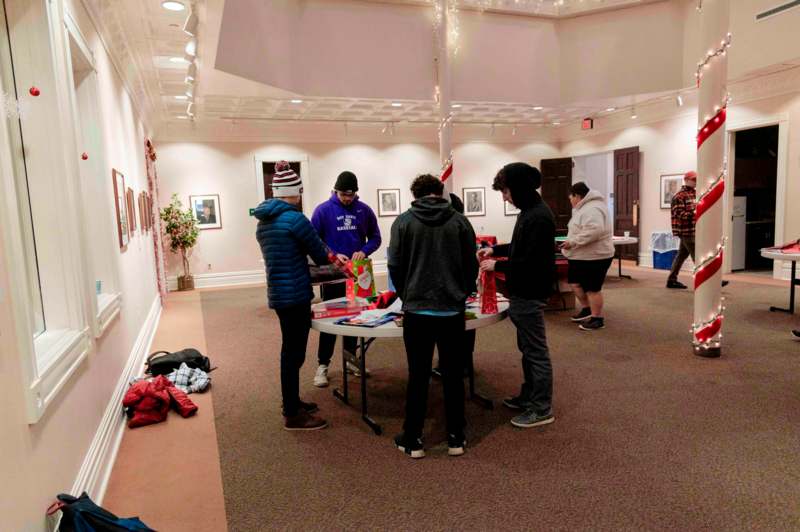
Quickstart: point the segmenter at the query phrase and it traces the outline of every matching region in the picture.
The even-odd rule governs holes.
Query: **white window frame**
[[[16,176],[12,161],[21,154],[12,153],[7,120],[0,120],[0,206],[0,226],[12,289],[10,299],[17,332],[17,349],[24,379],[26,415],[29,423],[38,422],[87,358],[92,348],[92,334],[89,326],[85,267],[79,177],[70,104],[71,92],[64,59],[63,5],[59,0],[4,0],[11,36],[17,93],[28,102],[27,88],[36,84],[42,92],[33,105],[28,105],[21,121],[30,196],[46,325],[46,331],[34,339],[31,318],[33,310],[25,288],[31,274],[25,265],[22,227],[16,183],[23,176]]]
[[[113,261],[118,252],[115,220],[112,220],[110,195],[103,194],[108,188],[111,177],[104,155],[102,122],[98,106],[92,106],[81,113],[75,88],[72,52],[69,39],[74,40],[85,62],[90,66],[91,70],[85,83],[89,83],[90,99],[95,102],[99,100],[97,76],[94,55],[73,17],[66,11],[64,17],[64,53],[76,143],[88,142],[88,146],[75,145],[75,153],[89,149],[89,159],[82,162],[80,167],[83,207],[81,212],[84,246],[87,252],[82,254],[87,277],[84,283],[89,315],[94,316],[92,323],[95,338],[101,337],[116,318],[120,315],[122,296],[118,289],[120,285],[118,269]],[[80,125],[83,118],[94,124],[99,132],[96,139],[83,139],[84,130]],[[89,224],[99,224],[108,230],[97,242],[88,233]],[[96,294],[95,283],[99,276],[106,282],[101,294]],[[96,262],[89,258],[88,252],[100,256],[99,272],[95,271]],[[91,220],[87,215],[92,212]]]

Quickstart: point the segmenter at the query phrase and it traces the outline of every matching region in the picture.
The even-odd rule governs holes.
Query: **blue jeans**
[[[546,414],[550,412],[552,407],[552,392],[553,384],[552,367],[546,339],[544,317],[545,300],[532,300],[510,297],[509,315],[517,330],[517,341],[518,347],[522,354],[522,366],[524,379],[520,393],[521,403],[532,407],[537,414]]]

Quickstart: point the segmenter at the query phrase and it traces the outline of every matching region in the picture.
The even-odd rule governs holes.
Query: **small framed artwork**
[[[506,201],[504,201],[504,214],[507,216],[514,216],[518,215],[521,211],[517,207],[510,203]]]
[[[128,212],[129,229],[131,236],[135,233],[137,228],[135,204],[134,193],[132,189],[128,187],[126,195],[126,200]]]
[[[125,183],[123,174],[113,169],[112,170],[112,178],[114,187],[115,205],[119,244],[122,251],[126,249],[130,239],[128,223],[127,204]]]
[[[378,189],[378,216],[382,217],[389,216],[398,216],[400,213],[400,189]]]
[[[683,174],[664,174],[660,176],[660,205],[661,209],[670,209],[673,196],[678,192],[679,192],[683,184]]]
[[[219,195],[202,195],[190,196],[189,201],[194,216],[198,224],[198,229],[214,229],[221,228],[221,216]]]
[[[474,188],[463,188],[463,200],[465,207],[465,216],[485,216],[485,187],[476,187]]]

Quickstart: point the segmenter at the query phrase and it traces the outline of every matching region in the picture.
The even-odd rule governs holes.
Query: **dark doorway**
[[[614,151],[614,235],[623,237],[627,231],[631,237],[640,238],[639,185],[640,151],[638,146]],[[622,258],[639,262],[639,244],[634,244],[621,247],[620,252]]]
[[[541,189],[543,198],[554,213],[556,224],[556,236],[563,236],[567,235],[567,226],[572,214],[572,208],[568,197],[572,183],[572,175],[573,163],[572,158],[561,158],[559,159],[547,159],[541,160],[542,185]]]
[[[732,220],[731,267],[733,271],[742,270],[756,271],[761,270],[772,271],[774,261],[761,257],[760,249],[775,245],[775,217],[777,182],[778,125],[735,132],[734,139],[735,144],[734,181],[734,201],[731,211]]]
[[[271,185],[275,174],[275,165],[277,161],[264,161],[262,164],[262,168],[264,179],[263,181],[264,185],[264,199],[269,199],[273,197],[272,189]],[[293,162],[289,162],[290,167],[302,180],[303,178],[301,171],[301,162]],[[303,212],[302,198],[298,209]]]

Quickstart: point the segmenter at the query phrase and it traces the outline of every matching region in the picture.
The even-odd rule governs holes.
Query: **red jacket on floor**
[[[134,383],[124,395],[123,406],[133,411],[127,426],[134,428],[161,422],[166,419],[170,407],[172,404],[181,416],[188,417],[194,414],[198,408],[188,397],[185,393],[178,389],[165,376],[161,375],[150,381],[144,380]]]

